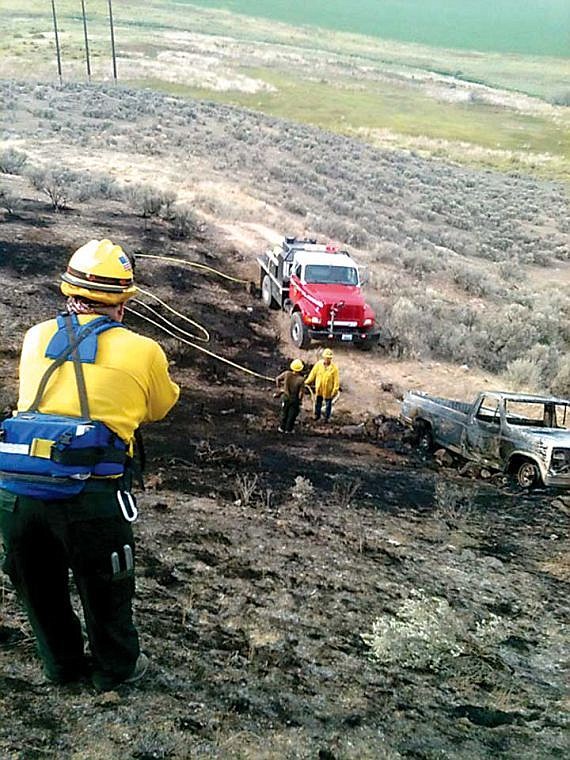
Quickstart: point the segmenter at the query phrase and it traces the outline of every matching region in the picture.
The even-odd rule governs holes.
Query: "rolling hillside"
[[[160,0],[149,0],[141,13],[139,4],[126,0],[114,9],[118,78],[125,85],[150,88],[188,98],[199,97],[242,106],[349,135],[382,147],[401,148],[460,163],[562,179],[570,177],[570,121],[569,108],[570,58],[525,53],[476,52],[353,34],[332,29],[319,29],[233,13],[247,7],[232,3],[231,11]],[[50,8],[39,0],[30,0],[24,10],[18,3],[4,2],[2,14],[5,33],[0,44],[0,76],[36,80],[57,78],[57,70]],[[64,81],[86,81],[82,19],[75,1],[61,0],[57,4]],[[93,80],[109,81],[112,77],[108,18],[105,5],[88,4],[87,18]],[[294,4],[270,5],[276,10],[288,8],[293,15]],[[565,24],[555,24],[561,35]],[[520,24],[529,14],[519,13]]]

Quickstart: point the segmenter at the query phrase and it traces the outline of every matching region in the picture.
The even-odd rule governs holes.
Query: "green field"
[[[550,56],[449,49],[393,40],[306,26],[315,19],[331,24],[337,3],[309,2],[303,26],[291,26],[279,20],[282,16],[295,21],[303,6],[296,2],[257,3],[236,1],[225,5],[233,10],[259,12],[270,7],[274,20],[249,16],[209,7],[219,3],[206,1],[200,5],[163,0],[147,0],[142,13],[140,3],[125,0],[114,5],[119,81],[134,86],[149,87],[185,97],[199,97],[239,105],[368,140],[376,144],[409,149],[450,160],[562,179],[570,179],[570,108],[550,105],[570,102],[570,59],[553,57],[557,36],[551,38]],[[0,39],[0,77],[53,80],[57,75],[50,4],[40,0],[29,0],[24,9],[14,0],[0,0],[0,21],[6,32]],[[83,30],[79,4],[73,0],[57,0],[64,81],[85,81]],[[109,81],[112,73],[106,3],[87,3],[93,81]],[[563,28],[563,3],[546,0],[531,7],[550,5],[542,29],[555,17],[558,31]],[[364,23],[378,3],[355,3],[351,28]],[[398,6],[418,10],[418,18],[444,0],[426,0],[419,11],[417,0],[411,0]],[[521,10],[513,29],[523,28],[530,17],[530,3],[520,2]],[[492,4],[479,0],[477,7],[514,5],[510,0]],[[397,7],[391,2],[381,4],[385,13]],[[441,31],[441,18],[429,28]],[[461,4],[448,0],[449,10]],[[343,24],[340,10],[334,23]],[[371,22],[366,30],[376,32]],[[475,5],[468,0],[461,7]]]
[[[294,25],[309,25],[382,38],[423,44],[428,46],[531,55],[570,57],[570,3],[566,0],[404,0],[310,0],[303,2],[294,0],[180,0],[184,3],[228,10],[236,13],[274,19]]]

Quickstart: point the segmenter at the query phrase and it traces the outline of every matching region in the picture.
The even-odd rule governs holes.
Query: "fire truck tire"
[[[306,325],[305,325],[299,312],[294,312],[291,317],[290,332],[292,341],[297,348],[304,349],[309,347],[311,340]]]
[[[261,295],[263,302],[268,308],[273,309],[279,308],[278,305],[273,297],[272,292],[271,280],[269,275],[265,275],[262,280],[261,287]]]

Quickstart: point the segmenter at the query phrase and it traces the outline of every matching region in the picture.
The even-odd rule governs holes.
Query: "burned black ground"
[[[566,680],[568,563],[565,553],[570,515],[567,503],[545,493],[505,493],[417,455],[396,421],[388,421],[386,436],[350,435],[345,426],[361,420],[338,413],[330,427],[314,425],[305,409],[296,436],[281,436],[276,429],[278,410],[270,382],[254,380],[130,317],[132,326],[162,340],[183,393],[180,404],[169,418],[148,431],[147,491],[140,496],[136,614],[144,648],[153,660],[149,676],[137,686],[98,696],[87,683],[61,689],[45,683],[36,659],[31,633],[8,581],[4,579],[0,599],[0,756],[8,758],[248,758],[518,758],[563,758],[568,752]],[[182,256],[228,267],[228,252],[212,232],[186,244],[171,241],[160,221],[149,224],[113,202],[99,202],[58,215],[33,207],[0,225],[3,401],[14,402],[17,349],[27,325],[51,316],[61,304],[55,283],[68,254],[87,238],[107,235],[141,251]],[[278,343],[272,319],[243,287],[140,259],[138,273],[142,284],[209,326],[215,351],[271,377],[290,360],[289,346]],[[449,602],[451,614],[476,622],[495,614],[505,628],[504,639],[486,648],[470,648],[435,672],[415,667],[404,657],[389,666],[375,661],[362,637],[380,615],[393,615],[413,588]],[[444,500],[451,487],[458,489],[466,508]]]

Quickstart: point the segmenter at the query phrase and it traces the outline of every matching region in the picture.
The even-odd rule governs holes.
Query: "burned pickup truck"
[[[529,488],[537,485],[570,487],[570,400],[559,398],[501,392],[482,392],[472,404],[440,398],[417,392],[408,392],[402,401],[401,412],[402,419],[415,430],[419,447],[427,451],[437,445],[489,468],[514,475],[519,485]]]

